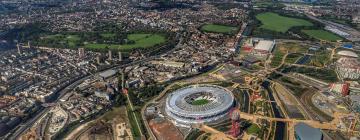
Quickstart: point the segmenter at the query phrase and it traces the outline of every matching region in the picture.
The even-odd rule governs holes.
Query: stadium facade
[[[222,87],[213,85],[193,85],[191,86],[185,87],[175,91],[169,94],[166,100],[166,104],[165,111],[168,116],[177,123],[184,124],[210,123],[225,118],[229,113],[234,106],[235,102],[233,94],[228,90]]]

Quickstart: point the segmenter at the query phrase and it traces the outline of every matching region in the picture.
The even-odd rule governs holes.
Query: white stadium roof
[[[273,42],[275,41],[265,40],[260,40],[259,42],[255,47],[256,51],[257,50],[269,51],[269,53],[272,49],[275,43]]]
[[[343,51],[340,51],[336,54],[344,56],[353,57],[357,58],[359,56],[357,54],[351,51],[345,51],[347,50]]]
[[[234,104],[234,97],[230,91],[222,87],[213,85],[194,85],[186,87],[177,90],[169,94],[166,100],[166,106],[165,110],[167,114],[172,118],[177,121],[185,124],[192,123],[196,123],[211,122],[219,119],[223,117],[227,116]],[[193,101],[193,98],[197,98],[202,97],[208,99],[209,103],[202,105],[193,105],[188,101]]]

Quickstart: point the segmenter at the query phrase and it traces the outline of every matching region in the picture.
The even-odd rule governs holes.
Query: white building
[[[341,51],[337,53],[340,57],[337,61],[336,64],[336,70],[340,78],[346,79],[344,78],[353,79],[359,79],[360,77],[360,64],[358,60],[357,61],[358,55],[351,51]]]
[[[254,48],[252,52],[252,54],[256,55],[257,56],[263,57],[267,57],[272,51],[275,45],[275,40],[259,40],[258,43],[256,43]]]

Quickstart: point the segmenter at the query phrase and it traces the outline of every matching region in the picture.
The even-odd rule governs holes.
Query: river
[[[268,91],[270,100],[272,101],[271,104],[275,117],[276,118],[283,118],[282,113],[280,112],[276,103],[273,95],[272,92],[269,87],[270,85],[271,84],[267,81],[266,81],[262,83],[262,86]],[[276,122],[276,126],[275,135],[274,139],[277,140],[284,140],[285,130],[285,126],[287,125],[283,122]]]

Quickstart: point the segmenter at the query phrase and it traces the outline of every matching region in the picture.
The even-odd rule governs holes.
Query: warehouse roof
[[[274,41],[266,40],[260,40],[259,42],[255,47],[256,51],[257,50],[269,51],[270,52],[274,46],[275,45]]]

